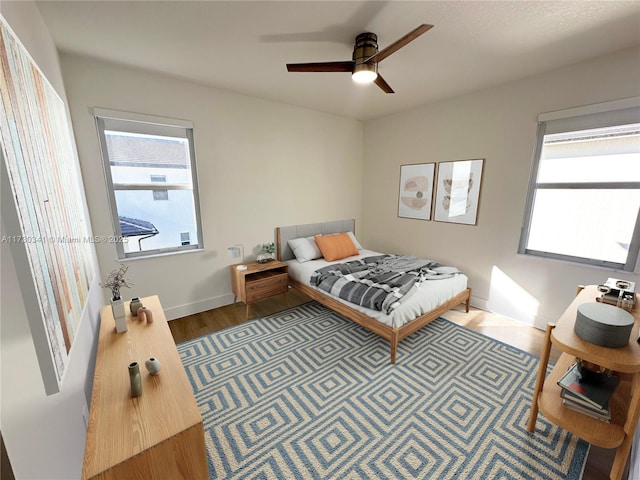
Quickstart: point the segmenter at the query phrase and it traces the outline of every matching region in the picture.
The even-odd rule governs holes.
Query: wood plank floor
[[[477,309],[473,309],[467,314],[461,306],[442,316],[446,319],[536,355],[540,353],[544,339],[544,332],[516,321]],[[242,302],[170,321],[169,325],[175,341],[178,343],[243,323],[245,319],[245,306]],[[283,309],[311,301],[308,297],[293,288],[287,296],[281,295],[251,305],[251,312],[249,320],[271,314]],[[607,480],[614,456],[616,451],[592,446],[588,458],[583,480]],[[555,362],[559,356],[559,351],[552,347],[550,360]],[[627,479],[629,473],[625,473],[623,480]]]

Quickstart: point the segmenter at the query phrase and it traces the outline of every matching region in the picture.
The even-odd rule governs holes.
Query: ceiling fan
[[[358,83],[369,83],[373,82],[386,93],[395,93],[378,72],[378,63],[431,29],[434,25],[422,24],[384,49],[378,52],[377,35],[369,32],[361,33],[356,37],[352,61],[345,61],[287,64],[287,71],[292,72],[350,72],[354,81]]]

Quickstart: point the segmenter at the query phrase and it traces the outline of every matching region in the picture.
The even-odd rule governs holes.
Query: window
[[[567,112],[542,115],[539,124],[536,152],[519,251],[523,253],[628,271],[635,269],[640,243],[640,106],[627,106],[627,102],[610,102]]]
[[[202,248],[202,243],[193,139],[193,128],[190,122],[98,109],[94,109],[103,158],[105,174],[110,200],[115,236],[124,240],[116,243],[119,259]]]

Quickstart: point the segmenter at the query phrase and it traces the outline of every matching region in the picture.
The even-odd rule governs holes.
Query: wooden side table
[[[287,294],[289,285],[288,272],[288,267],[286,263],[275,260],[266,263],[248,262],[244,264],[247,268],[244,271],[237,268],[240,264],[232,265],[230,267],[232,290],[234,294],[234,303],[239,299],[246,304],[246,318],[249,319],[250,307],[251,304],[279,294]]]
[[[590,443],[603,448],[616,448],[616,453],[610,474],[611,479],[620,479],[625,467],[640,414],[640,345],[637,341],[640,327],[640,309],[637,302],[632,312],[635,320],[628,344],[621,348],[606,348],[587,342],[575,334],[574,328],[578,306],[588,302],[594,302],[598,294],[596,286],[588,286],[579,290],[577,296],[558,321],[557,325],[551,324],[547,326],[531,408],[528,426],[528,431],[533,433],[539,409],[548,420]],[[610,400],[611,423],[607,423],[569,409],[563,406],[559,387],[556,383],[576,358],[582,359],[620,373],[622,381]],[[547,378],[546,373],[550,351],[552,345],[562,351],[560,358]]]
[[[153,313],[153,323],[143,322],[129,312],[129,302],[125,302],[127,331],[117,334],[110,304],[102,308],[101,321],[82,475],[83,480],[131,479],[136,480],[163,478],[190,480],[209,480],[209,474],[202,419],[189,381],[181,361],[158,296],[141,298],[143,305]],[[142,395],[131,399],[128,366],[133,360],[139,362],[142,381]],[[160,375],[150,376],[143,363],[151,356],[161,361]]]

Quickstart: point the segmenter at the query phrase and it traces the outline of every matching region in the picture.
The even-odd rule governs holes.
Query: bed
[[[402,304],[389,313],[370,309],[345,301],[310,284],[311,277],[316,270],[331,264],[381,254],[363,248],[352,235],[352,239],[358,248],[358,255],[344,259],[328,262],[322,258],[299,262],[289,244],[289,240],[309,238],[318,235],[327,235],[344,232],[355,232],[355,219],[281,227],[276,228],[277,258],[288,264],[290,284],[311,298],[357,323],[390,342],[390,360],[393,365],[396,361],[397,347],[399,342],[444,313],[461,304],[465,304],[465,311],[469,312],[471,289],[467,287],[467,277],[462,273],[446,279],[422,282]]]

